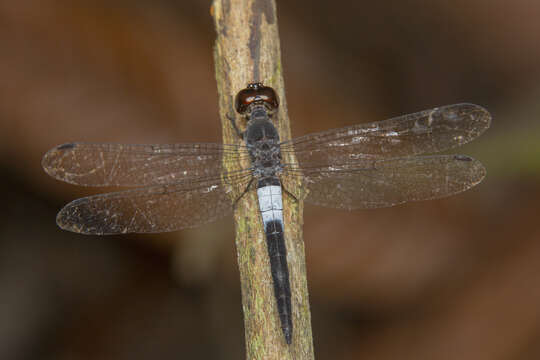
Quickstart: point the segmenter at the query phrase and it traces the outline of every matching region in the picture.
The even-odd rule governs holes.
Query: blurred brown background
[[[457,151],[480,159],[489,171],[484,182],[470,191],[451,198],[354,213],[307,206],[304,225],[315,348],[317,359],[540,359],[540,2],[524,0],[412,1],[391,2],[302,0],[278,3],[284,69],[293,135],[386,118],[451,103],[470,102],[485,106],[494,116],[492,128],[479,139]],[[40,157],[53,146],[70,141],[144,143],[221,141],[212,55],[214,32],[208,1],[0,0],[0,168],[3,193],[0,222],[0,359],[238,359],[244,357],[243,327],[232,223],[229,218],[206,228],[152,236],[87,237],[64,232],[55,226],[55,214],[66,202],[96,191],[51,180],[40,168]]]

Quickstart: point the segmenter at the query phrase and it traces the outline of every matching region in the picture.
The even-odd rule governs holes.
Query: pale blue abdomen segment
[[[272,221],[278,221],[283,225],[283,216],[282,191],[281,186],[269,185],[257,189],[258,198],[259,206],[265,230],[267,228],[267,224]]]

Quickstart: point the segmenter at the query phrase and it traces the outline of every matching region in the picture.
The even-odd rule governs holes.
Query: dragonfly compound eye
[[[235,107],[238,113],[244,114],[249,110],[250,105],[255,104],[260,104],[265,106],[269,110],[275,110],[279,106],[279,102],[278,97],[273,88],[265,86],[261,83],[250,83],[248,87],[240,91],[237,95],[235,101]]]

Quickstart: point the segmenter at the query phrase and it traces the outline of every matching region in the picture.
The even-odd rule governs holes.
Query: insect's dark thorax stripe
[[[282,329],[287,343],[290,344],[292,339],[292,319],[291,294],[288,269],[286,256],[287,256],[286,248],[283,229],[283,213],[281,184],[277,178],[268,178],[259,181],[257,191],[260,211],[266,236],[268,253],[270,261],[274,290]]]

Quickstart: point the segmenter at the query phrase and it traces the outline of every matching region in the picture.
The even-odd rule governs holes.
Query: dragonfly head
[[[265,86],[261,83],[250,83],[246,88],[238,92],[235,101],[235,107],[238,113],[249,119],[251,116],[253,110],[264,107],[269,115],[272,115],[277,109],[279,105],[279,100],[277,95],[273,88]]]

